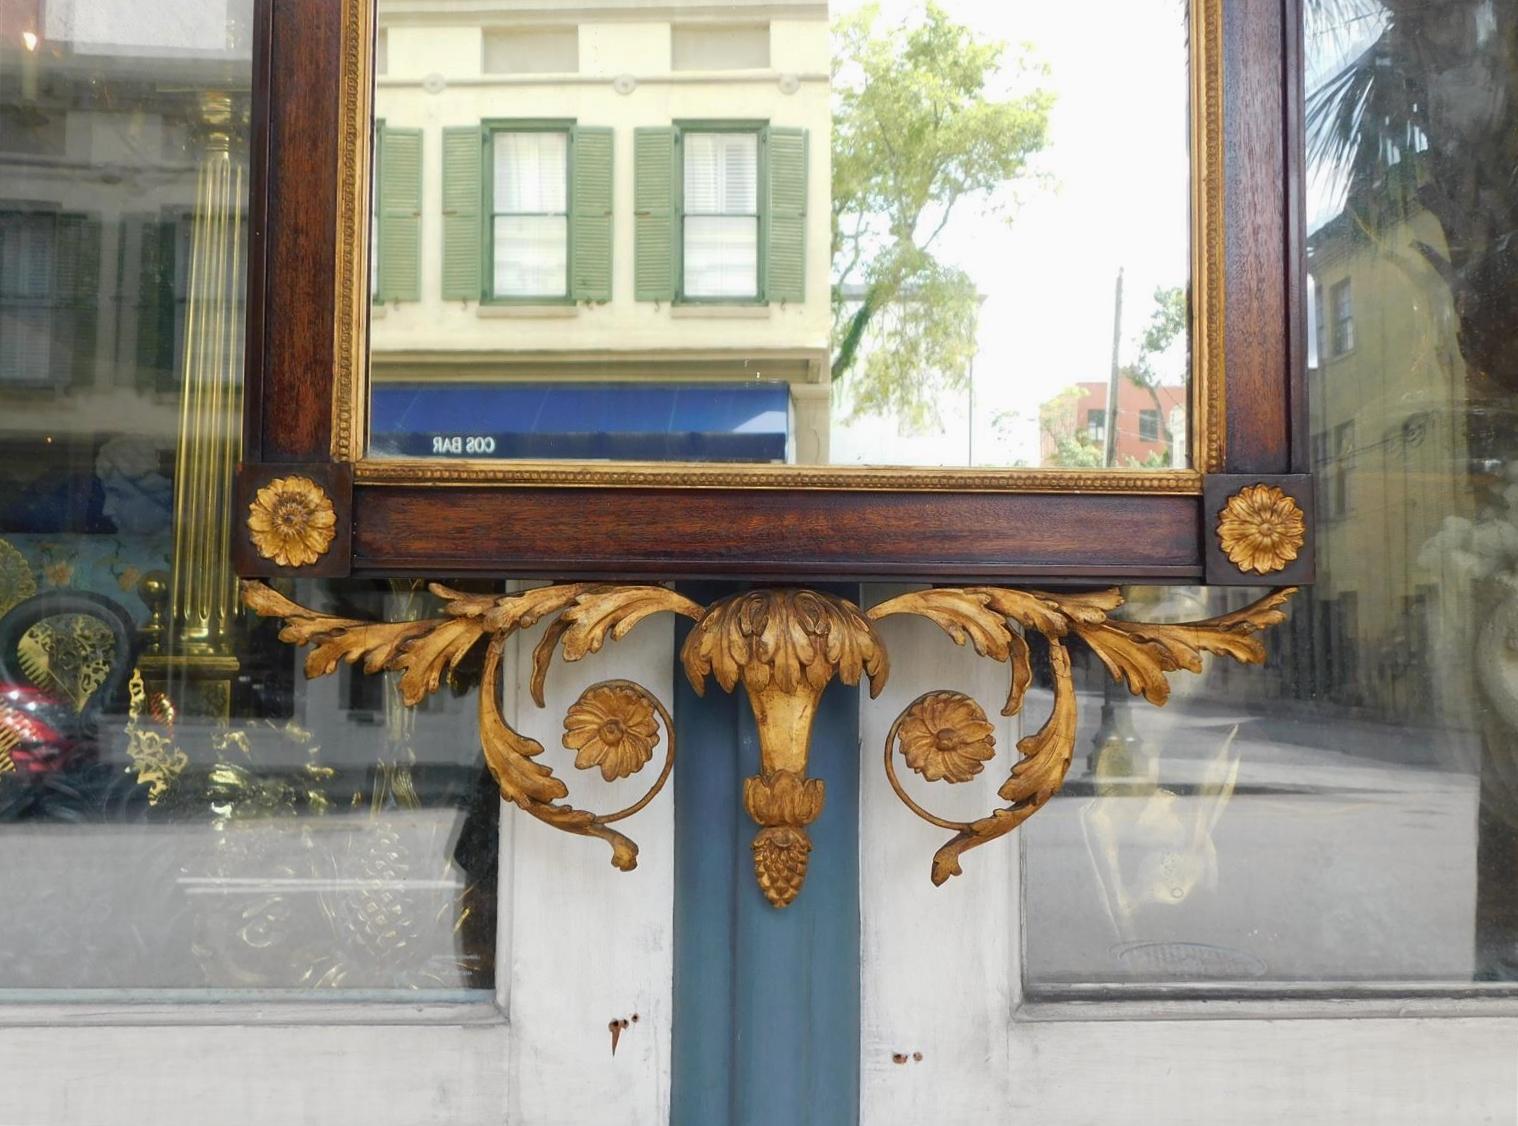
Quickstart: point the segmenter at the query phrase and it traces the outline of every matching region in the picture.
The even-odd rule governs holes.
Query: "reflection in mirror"
[[[23,1001],[157,999],[220,1001],[252,992],[262,999],[487,999],[493,992],[498,795],[478,759],[469,704],[449,696],[414,714],[398,707],[385,681],[356,675],[309,684],[275,630],[239,615],[226,535],[241,409],[254,11],[252,0],[215,4],[9,4],[0,11],[0,857],[0,1006]],[[426,598],[410,583],[303,584],[297,594],[348,614],[418,615]]]
[[[1166,710],[1130,707],[1105,690],[1105,673],[1088,667],[1081,721],[1091,732],[1062,795],[1024,830],[1028,988],[1043,997],[1126,996],[1161,985],[1268,996],[1291,984],[1375,987],[1380,992],[1485,987],[1511,990],[1518,971],[1518,461],[1518,274],[1512,269],[1512,233],[1518,221],[1511,139],[1518,124],[1518,5],[1418,0],[1306,0],[1306,106],[1307,422],[1315,489],[1317,582],[1296,596],[1288,622],[1271,635],[1268,667],[1243,674],[1221,662],[1181,685]],[[1138,591],[1148,620],[1220,612],[1247,592]]]
[[[1082,5],[966,0],[800,3],[782,10],[756,0],[699,0],[647,6],[602,0],[565,4],[500,0],[467,19],[441,0],[378,0],[370,260],[370,456],[953,467],[1181,468],[1188,467],[1190,231],[1188,7],[1184,0],[1108,0]]]

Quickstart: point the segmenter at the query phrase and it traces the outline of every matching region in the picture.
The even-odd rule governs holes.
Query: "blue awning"
[[[583,383],[377,383],[372,386],[370,451],[377,456],[435,456],[591,460],[784,462],[789,436],[789,390],[785,382],[755,382],[713,384]]]

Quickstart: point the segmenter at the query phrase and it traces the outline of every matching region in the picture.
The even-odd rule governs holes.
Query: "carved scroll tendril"
[[[637,844],[608,825],[640,811],[663,789],[673,768],[675,749],[674,723],[665,707],[642,687],[627,681],[606,681],[588,688],[570,710],[571,718],[595,692],[603,691],[631,701],[663,722],[667,750],[661,771],[647,792],[633,805],[606,815],[567,806],[568,786],[538,759],[544,746],[507,724],[499,708],[500,671],[506,638],[554,615],[534,655],[533,697],[541,708],[548,663],[561,645],[566,660],[575,661],[599,650],[607,638],[619,639],[650,614],[665,610],[697,617],[699,606],[661,587],[607,588],[584,583],[549,586],[506,596],[467,594],[433,583],[428,589],[444,602],[442,617],[404,622],[372,622],[326,614],[300,606],[261,582],[242,583],[243,603],[260,615],[284,619],[280,640],[312,647],[305,666],[308,677],[328,675],[342,662],[362,664],[365,672],[401,671],[397,689],[410,707],[435,691],[482,639],[487,639],[479,696],[479,725],[483,755],[503,798],[547,824],[568,832],[603,839],[612,847],[612,865],[626,871],[636,866]],[[624,768],[620,759],[611,776],[634,774],[648,762],[646,756]],[[638,736],[651,747],[657,736],[650,740],[640,721]]]
[[[929,693],[910,704],[892,725],[885,744],[885,768],[889,782],[904,803],[927,822],[956,833],[933,857],[931,879],[937,885],[962,872],[959,859],[962,853],[1005,835],[1027,820],[1061,788],[1072,759],[1076,735],[1076,697],[1066,641],[1072,634],[1093,649],[1114,679],[1159,707],[1169,699],[1168,673],[1181,670],[1200,673],[1202,653],[1220,654],[1247,664],[1262,663],[1266,654],[1259,634],[1284,619],[1283,607],[1296,588],[1283,588],[1235,612],[1198,622],[1154,625],[1108,618],[1123,601],[1118,589],[1075,595],[991,588],[912,591],[869,610],[872,620],[909,612],[934,622],[959,645],[969,642],[980,655],[1011,665],[1011,684],[1003,715],[1018,713],[1031,677],[1030,651],[1022,631],[1035,630],[1047,639],[1054,697],[1051,714],[1040,729],[1017,743],[1021,757],[997,793],[1009,805],[975,821],[954,821],[931,814],[908,795],[896,774],[893,757],[906,722],[921,714]]]

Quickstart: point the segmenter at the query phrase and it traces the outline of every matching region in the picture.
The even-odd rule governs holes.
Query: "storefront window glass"
[[[1346,987],[1418,989],[1512,982],[1518,970],[1518,453],[1518,338],[1511,236],[1518,210],[1510,142],[1518,77],[1509,48],[1515,17],[1511,4],[1307,2],[1307,182],[1308,436],[1315,479],[1317,584],[1299,595],[1262,671],[1215,660],[1199,679],[1176,678],[1174,700],[1161,712],[1104,689],[1105,673],[1089,667],[1084,730],[1100,730],[1053,807],[1025,831],[1028,975],[1032,991],[1053,996],[1182,987],[1182,991]],[[1257,592],[1132,591],[1145,619],[1213,614]]]
[[[402,710],[382,679],[348,674],[308,683],[272,626],[241,615],[226,552],[230,474],[238,455],[246,277],[252,2],[142,4],[22,1],[0,14],[0,857],[0,999],[106,990],[220,999],[243,991],[311,991],[317,996],[450,997],[493,987],[497,798],[480,765],[469,702],[444,691],[414,713]],[[427,596],[408,583],[303,584],[297,597],[358,615],[411,615]]]

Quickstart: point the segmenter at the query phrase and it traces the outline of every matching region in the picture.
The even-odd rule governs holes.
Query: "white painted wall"
[[[674,864],[673,777],[656,801],[620,827],[640,846],[638,868],[628,873],[611,867],[609,846],[600,840],[569,835],[506,807],[510,836],[501,842],[511,884],[503,887],[503,921],[509,920],[512,956],[498,966],[510,1027],[510,1123],[526,1126],[572,1126],[612,1120],[620,1126],[656,1126],[668,1120],[672,1017]],[[586,686],[610,678],[634,679],[673,709],[674,619],[662,614],[640,625],[632,635],[575,665],[557,661],[548,679],[545,709],[538,710],[527,691],[531,652],[543,628],[516,637],[503,669],[507,716],[548,748],[547,759],[569,786],[574,806],[606,813],[638,800],[662,765],[667,737],[662,735],[652,762],[634,777],[606,785],[597,772],[572,769],[572,754],[559,746],[563,716]],[[613,1055],[608,1023],[628,1018]]]
[[[877,624],[891,652],[891,676],[880,698],[872,702],[861,692],[861,1101],[861,1122],[874,1126],[945,1126],[1002,1120],[1010,1091],[1005,1065],[1010,1050],[1014,952],[1017,940],[1016,841],[1005,839],[970,852],[963,860],[964,874],[935,889],[929,879],[931,856],[952,834],[917,819],[892,792],[881,765],[886,737],[897,715],[921,693],[941,687],[970,693],[996,722],[997,757],[976,781],[956,786],[922,784],[910,771],[898,770],[910,792],[929,809],[946,817],[982,816],[998,804],[995,792],[1020,729],[995,713],[1007,692],[1007,667],[956,648],[937,626],[923,619],[894,616]],[[905,588],[867,588],[867,604],[881,601]]]

